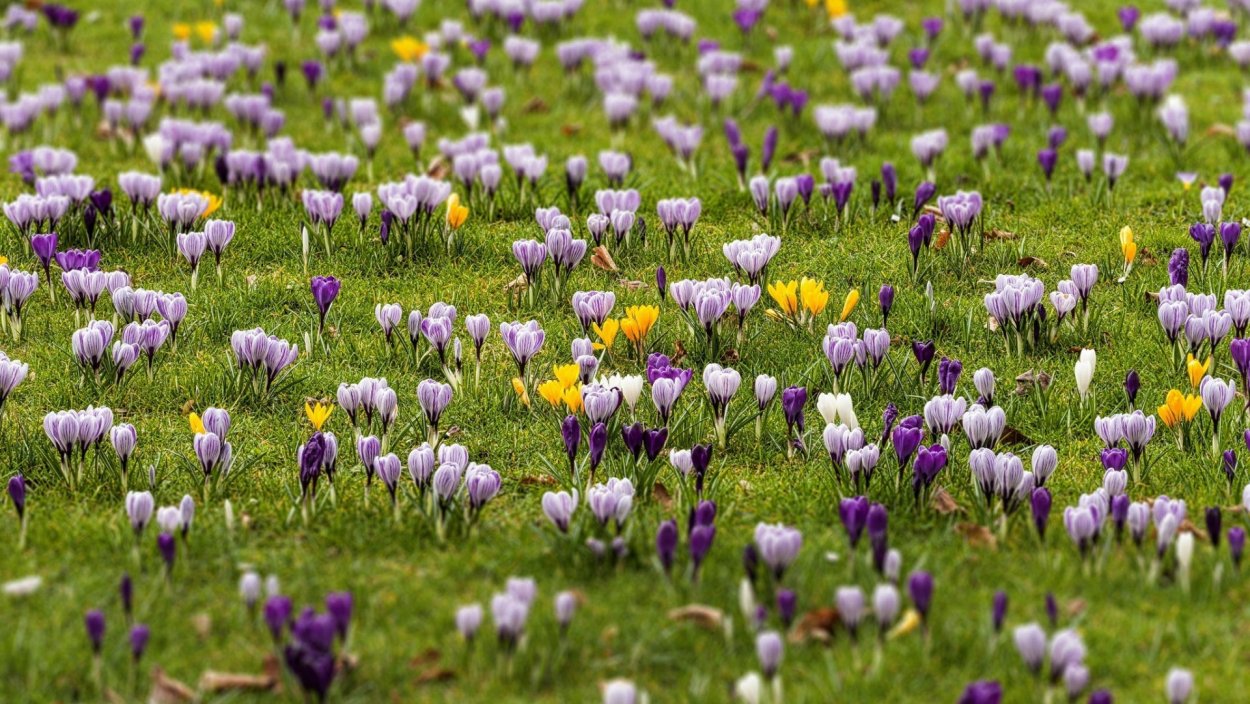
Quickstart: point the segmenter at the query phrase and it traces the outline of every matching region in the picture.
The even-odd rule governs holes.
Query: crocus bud
[[[99,656],[106,627],[105,615],[99,610],[94,609],[87,612],[84,618],[84,622],[86,630],[94,655]]]

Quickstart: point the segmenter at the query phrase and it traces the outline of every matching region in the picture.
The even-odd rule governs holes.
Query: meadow
[[[1249,584],[1230,546],[1246,528],[1247,370],[1250,270],[1240,208],[1247,183],[1246,12],[1220,4],[1142,2],[1135,22],[1114,2],[760,2],[422,2],[336,3],[224,2],[100,2],[8,8],[0,60],[7,72],[0,201],[53,197],[93,179],[56,222],[0,222],[1,273],[30,272],[40,281],[20,309],[7,289],[0,352],[29,371],[0,401],[0,476],[23,483],[24,519],[8,500],[0,568],[0,679],[7,701],[770,701],[948,701],[1235,702],[1246,687]],[[132,424],[137,440],[124,471],[108,426],[91,446],[59,454],[47,414],[108,407],[110,427]],[[296,347],[272,383],[248,369],[238,331],[258,329]],[[758,277],[730,263],[724,245],[768,234],[780,240]],[[984,484],[969,428],[977,404],[1002,409]],[[522,372],[499,324],[533,321],[545,337]],[[986,306],[995,287],[1046,293],[1013,324]],[[187,309],[172,338],[164,307],[135,313],[139,291],[181,293]],[[585,291],[611,292],[615,303],[585,332],[570,301]],[[194,283],[186,239],[231,224],[219,264],[203,246]],[[165,203],[136,208],[121,174],[156,174]],[[663,200],[698,198],[690,234],[666,234]],[[689,376],[666,420],[652,401],[658,380]],[[553,230],[588,244],[570,268],[557,272]],[[855,483],[843,452],[879,451],[867,485]],[[835,137],[848,106],[875,108],[872,126]],[[352,411],[385,378],[391,412]],[[1098,268],[1088,299],[1069,290],[1075,264]],[[1058,458],[1049,477],[998,479],[1037,466],[1044,445]],[[1036,675],[1021,656],[1040,628],[1044,652]],[[1138,449],[1122,429],[1149,417],[1153,435]],[[135,344],[133,364],[119,378],[114,343]],[[865,362],[870,332],[885,328],[883,357]],[[737,298],[753,283],[758,300],[740,325]],[[731,389],[721,429],[709,387]],[[489,318],[478,361],[469,316]],[[937,86],[923,102],[908,80],[919,71]],[[74,304],[72,287],[92,284],[99,302]],[[1104,156],[1128,157],[1112,189]],[[760,411],[755,391],[761,374],[776,385]],[[585,176],[571,188],[567,162],[584,156]],[[1159,323],[1166,307],[1180,328],[1172,342]],[[440,194],[425,214],[414,183]],[[73,264],[73,250],[98,250],[98,262]],[[88,338],[109,331],[93,365]],[[520,260],[542,242],[528,279]],[[577,507],[563,526],[559,493]],[[977,192],[977,207],[946,197]],[[362,222],[352,202],[371,194]],[[135,624],[148,633],[135,656]]]

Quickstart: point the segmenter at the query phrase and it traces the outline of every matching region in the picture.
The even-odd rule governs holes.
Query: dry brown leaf
[[[933,494],[931,498],[931,505],[934,510],[941,514],[946,515],[964,512],[964,508],[958,504],[955,500],[943,487],[939,487]]]
[[[1223,136],[1234,137],[1236,136],[1236,132],[1234,128],[1224,123],[1214,123],[1207,128],[1206,133],[1207,136]]]
[[[670,610],[667,615],[670,620],[685,622],[689,621],[701,627],[711,630],[720,630],[723,624],[724,616],[722,611],[713,607],[699,604],[690,604],[685,606],[675,608]]]
[[[675,367],[687,356],[687,352],[682,341],[679,339],[674,340],[674,351],[670,361],[671,365]]]
[[[621,286],[630,291],[640,290],[648,285],[643,282],[635,280],[620,279],[618,282]]]
[[[740,358],[736,348],[727,348],[722,355],[721,362],[724,364],[734,364],[738,362]]]
[[[1043,260],[1037,257],[1031,256],[1025,256],[1018,259],[1018,266],[1027,268],[1031,266],[1043,269],[1048,268],[1048,264]]]
[[[209,670],[203,673],[198,684],[200,690],[204,692],[215,693],[234,691],[267,691],[273,689],[276,685],[278,680],[268,673],[259,675],[232,673],[221,673]]]
[[[1008,231],[997,228],[993,228],[985,232],[985,238],[988,240],[1014,240],[1016,236],[1013,232]]]
[[[411,659],[409,663],[410,667],[424,667],[438,662],[441,658],[441,652],[435,648],[428,648]]]
[[[574,136],[580,133],[581,129],[581,125],[576,125],[566,124],[561,127],[561,133],[565,136]]]
[[[184,702],[190,702],[195,700],[195,692],[187,685],[166,675],[161,667],[155,667],[152,673],[152,689],[148,699],[148,704],[180,704]]]
[[[1065,613],[1069,618],[1073,618],[1085,611],[1086,605],[1086,601],[1082,599],[1073,599],[1065,603]]]
[[[790,636],[790,642],[795,643],[802,643],[812,640],[823,643],[831,642],[839,623],[839,618],[837,610],[831,607],[821,607],[808,612],[799,620]]]
[[[618,270],[613,258],[605,246],[599,245],[593,251],[591,261],[594,266],[600,269],[611,272],[617,272]]]
[[[419,673],[416,678],[416,684],[420,685],[435,682],[442,682],[449,681],[455,678],[455,673],[452,669],[440,666],[433,666]]]
[[[1137,260],[1137,264],[1140,266],[1155,266],[1158,262],[1157,258],[1151,250],[1146,247],[1141,247]]]
[[[521,478],[520,483],[527,486],[537,485],[542,486],[552,486],[556,485],[556,481],[551,476],[544,474],[541,475],[527,476]]]
[[[987,329],[991,332],[997,332],[1000,328],[999,322],[992,316],[987,316]]]
[[[430,161],[430,163],[427,169],[427,175],[435,178],[444,179],[450,172],[450,165],[440,154]]]
[[[1009,425],[1005,427],[999,439],[999,443],[1005,445],[1030,445],[1035,444],[1033,440],[1018,429]]]
[[[194,630],[201,639],[206,639],[211,635],[212,629],[212,618],[206,613],[201,612],[192,616],[191,621]]]
[[[671,510],[673,504],[673,500],[670,493],[666,487],[662,482],[658,481],[653,486],[652,494],[655,499],[665,511]]]
[[[522,273],[503,287],[505,291],[513,291],[522,292],[526,290],[528,286],[528,282],[524,273]]]
[[[986,527],[980,524],[968,522],[960,522],[955,527],[956,532],[963,536],[971,547],[980,548],[996,549],[997,545],[996,539],[990,530]]]
[[[1052,380],[1051,376],[1045,372],[1037,372],[1034,370],[1029,370],[1016,377],[1017,386],[1015,392],[1018,395],[1026,395],[1032,392],[1035,381],[1044,390],[1048,389]]]
[[[523,108],[523,112],[528,113],[526,114],[544,113],[548,112],[549,108],[546,102],[540,97],[536,96],[527,102]]]

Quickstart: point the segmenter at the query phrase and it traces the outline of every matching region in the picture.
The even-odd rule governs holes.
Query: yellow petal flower
[[[200,434],[206,433],[207,431],[199,415],[195,412],[191,412],[188,417],[190,428],[193,433]]]
[[[636,345],[641,343],[645,339],[657,320],[659,313],[659,307],[651,305],[631,306],[626,309],[626,318],[621,321],[621,329],[629,340]]]
[[[582,410],[582,398],[580,385],[577,387],[570,387],[564,390],[563,396],[563,400],[570,413],[576,414]]]
[[[1169,428],[1175,427],[1176,424],[1184,420],[1185,410],[1185,399],[1182,393],[1176,389],[1171,389],[1168,393],[1165,399],[1165,404],[1159,407],[1158,410],[1160,417]]]
[[[392,50],[402,61],[410,63],[414,62],[422,58],[428,51],[427,45],[411,36],[406,35],[392,40],[391,45]]]
[[[844,303],[840,316],[839,321],[842,322],[846,321],[856,307],[861,297],[860,293],[858,289],[852,289],[848,294]]]
[[[1202,380],[1207,374],[1212,361],[1209,356],[1205,362],[1198,361],[1192,354],[1187,355],[1186,369],[1188,378],[1192,388],[1199,389]]]
[[[825,0],[825,8],[829,18],[834,19],[838,18],[847,14],[848,8],[846,0]]]
[[[175,38],[179,41],[185,41],[191,37],[192,29],[190,25],[186,23],[175,23],[172,28],[172,32]]]
[[[452,193],[448,198],[446,202],[446,223],[452,230],[459,229],[467,219],[469,212],[468,207],[461,204],[458,194]]]
[[[217,211],[222,206],[222,198],[211,192],[188,188],[178,188],[172,192],[188,194],[192,193],[200,195],[207,200],[207,204],[204,210],[200,215],[201,218],[207,217]]]
[[[564,385],[559,380],[548,380],[538,385],[537,389],[541,397],[554,407],[560,404],[563,398]]]
[[[920,614],[914,609],[908,609],[896,625],[892,628],[888,634],[888,639],[894,639],[912,632],[921,624],[922,620]]]
[[[334,409],[334,404],[324,404],[318,401],[314,405],[306,402],[305,407],[305,414],[309,421],[317,431],[321,431],[325,423],[328,419]]]
[[[530,398],[523,382],[520,377],[513,377],[512,384],[514,391],[518,396],[521,403],[526,407],[530,407]]]
[[[798,283],[797,281],[792,280],[788,282],[782,282],[778,281],[768,284],[767,289],[769,294],[777,303],[783,313],[789,316],[793,316],[797,313],[798,307],[798,299],[797,295]]]
[[[1129,226],[1124,226],[1120,232],[1119,237],[1122,253],[1126,264],[1132,264],[1135,260],[1137,252],[1137,246],[1134,240],[1134,236],[1133,232]]]
[[[821,314],[827,305],[829,298],[829,294],[825,289],[822,282],[811,279],[803,278],[799,283],[800,300],[805,310],[813,316],[817,316]]]
[[[621,323],[616,319],[608,318],[601,327],[598,323],[592,322],[591,329],[599,338],[600,342],[593,343],[593,348],[597,350],[612,349],[618,334],[621,328]]]
[[[1186,422],[1192,421],[1202,407],[1202,400],[1198,395],[1190,394],[1185,396],[1183,408],[1184,416]]]
[[[576,384],[579,376],[579,368],[577,364],[569,364],[567,365],[557,365],[553,367],[555,377],[561,385],[561,389],[566,389]]]
[[[218,31],[217,26],[214,22],[208,21],[202,21],[195,24],[195,29],[196,33],[201,41],[205,44],[211,44],[214,40]]]
[[[2,266],[8,263],[8,260],[6,256],[0,255],[0,266]]]

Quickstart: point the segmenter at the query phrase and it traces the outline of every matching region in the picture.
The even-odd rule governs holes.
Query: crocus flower
[[[318,335],[323,334],[327,312],[341,290],[341,282],[333,276],[316,276],[311,279],[310,288],[319,314]]]

